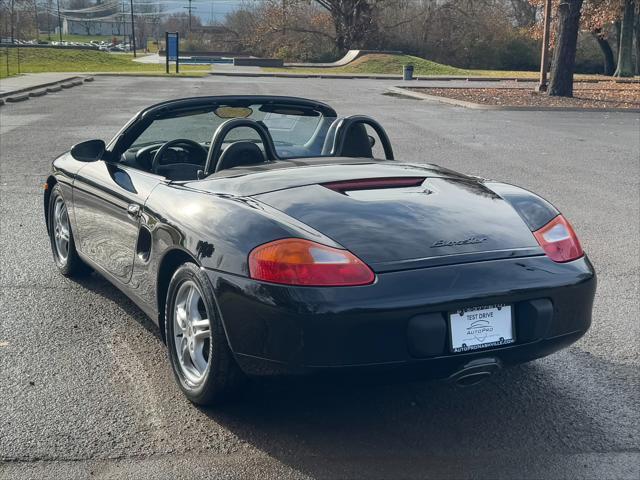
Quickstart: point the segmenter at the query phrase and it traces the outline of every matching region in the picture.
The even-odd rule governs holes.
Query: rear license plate
[[[473,307],[454,312],[449,315],[451,338],[451,350],[456,353],[506,345],[514,343],[515,339],[513,330],[512,311],[511,305],[491,305],[489,306]]]

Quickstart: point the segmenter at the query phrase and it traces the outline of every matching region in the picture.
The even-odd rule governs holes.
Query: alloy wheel
[[[180,285],[175,298],[173,317],[173,326],[174,346],[179,366],[185,380],[192,388],[202,383],[209,369],[210,349],[211,340],[210,335],[210,322],[209,317],[202,294],[195,282],[188,280]]]
[[[61,264],[66,264],[69,255],[70,233],[69,219],[66,205],[61,197],[57,197],[54,204],[53,221],[53,228],[55,251],[57,257]]]

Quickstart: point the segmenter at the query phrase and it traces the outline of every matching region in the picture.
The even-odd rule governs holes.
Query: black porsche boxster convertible
[[[69,276],[95,269],[131,298],[160,328],[178,384],[191,401],[205,405],[224,397],[247,376],[294,375],[322,372],[402,372],[424,378],[449,378],[461,384],[475,383],[499,368],[545,356],[576,341],[590,328],[596,276],[569,222],[548,202],[523,188],[465,175],[432,164],[396,162],[390,142],[381,124],[366,116],[339,117],[330,106],[313,100],[270,96],[217,96],[174,100],[154,105],[136,114],[107,145],[99,139],[80,143],[56,160],[45,184],[44,205],[53,256],[61,273]],[[374,159],[375,136],[386,158]]]

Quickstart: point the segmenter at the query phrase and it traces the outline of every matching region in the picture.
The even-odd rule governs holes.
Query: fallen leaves
[[[604,83],[575,83],[573,98],[555,97],[535,92],[529,87],[459,88],[412,88],[412,90],[431,95],[439,96],[486,105],[504,106],[549,107],[564,107],[598,109],[640,109],[640,83],[630,83],[624,84],[612,82]]]

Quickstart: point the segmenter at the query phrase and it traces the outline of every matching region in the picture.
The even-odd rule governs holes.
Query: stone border
[[[29,99],[29,95],[26,93],[22,93],[24,94],[20,94],[7,97],[4,97],[4,100],[9,103],[15,103],[27,100]]]
[[[30,87],[15,90],[5,93],[0,93],[0,98],[4,98],[36,89],[42,89],[46,87],[54,86],[62,82],[66,82],[80,78],[76,75],[72,75],[68,77],[68,78],[51,82],[47,82]]]
[[[5,93],[0,95],[0,106],[4,105],[7,103],[14,103],[24,101],[30,98],[39,97],[43,96],[49,93],[59,92],[63,89],[68,89],[81,85],[86,82],[92,82],[94,77],[83,77],[73,76],[68,79],[55,82],[49,82],[32,86],[27,88],[20,89]]]
[[[537,107],[529,106],[501,106],[480,104],[451,98],[421,93],[408,90],[402,87],[388,87],[387,92],[391,94],[422,100],[425,100],[454,105],[466,108],[480,110],[509,111],[548,111],[571,112],[599,112],[604,113],[613,112],[640,113],[640,109],[612,108],[608,109],[571,107],[561,107],[541,106]]]

